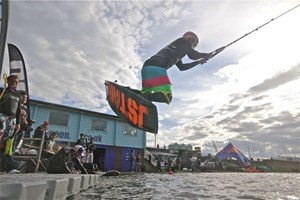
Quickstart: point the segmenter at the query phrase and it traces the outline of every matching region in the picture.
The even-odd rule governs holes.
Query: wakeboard
[[[157,109],[155,105],[150,101],[143,97],[139,91],[131,88],[120,85],[114,82],[109,81],[105,81],[107,100],[109,104],[112,109],[121,119],[129,124],[134,127],[148,132],[154,133],[158,133],[158,120]]]

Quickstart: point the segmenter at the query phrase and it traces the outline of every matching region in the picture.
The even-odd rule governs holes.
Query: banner
[[[28,115],[28,119],[30,119],[29,97],[29,93],[27,77],[26,69],[24,60],[22,55],[20,51],[16,46],[12,44],[8,44],[9,62],[11,63],[9,64],[10,70],[10,75],[18,75],[19,79],[18,90],[22,90],[27,92],[28,94],[28,100],[26,104],[26,105],[28,109],[27,113]]]
[[[110,106],[115,113],[123,120],[128,123],[132,126],[136,128],[156,134],[158,131],[158,122],[157,109],[155,105],[151,102],[139,95],[128,87],[124,87],[115,83],[109,81],[105,81],[106,90],[107,94],[107,100]]]

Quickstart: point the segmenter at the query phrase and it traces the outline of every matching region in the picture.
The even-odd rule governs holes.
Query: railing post
[[[35,169],[35,173],[37,173],[39,166],[39,165],[41,161],[41,155],[43,150],[44,144],[45,132],[47,131],[43,131],[41,141],[40,148],[39,148],[37,161]]]

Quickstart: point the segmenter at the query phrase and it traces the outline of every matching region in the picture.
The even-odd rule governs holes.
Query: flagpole
[[[154,134],[155,138],[154,143],[154,148],[156,148],[156,135],[158,134]]]
[[[8,0],[0,0],[1,9],[1,13],[2,15],[0,20],[1,22],[0,39],[0,45],[1,43],[0,50],[0,78],[1,76],[3,63],[5,47],[6,43],[7,29],[8,25],[9,13],[9,4]]]

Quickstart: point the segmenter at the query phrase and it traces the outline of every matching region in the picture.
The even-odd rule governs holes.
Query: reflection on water
[[[123,175],[115,177],[101,177],[102,182],[96,187],[87,190],[74,197],[73,199],[146,199],[229,199],[253,199],[257,200],[264,199],[274,199],[281,200],[285,199],[296,200],[300,200],[300,174],[294,173],[287,174],[283,173],[175,173],[171,175],[167,174],[152,173],[142,174],[134,173],[130,175]]]

